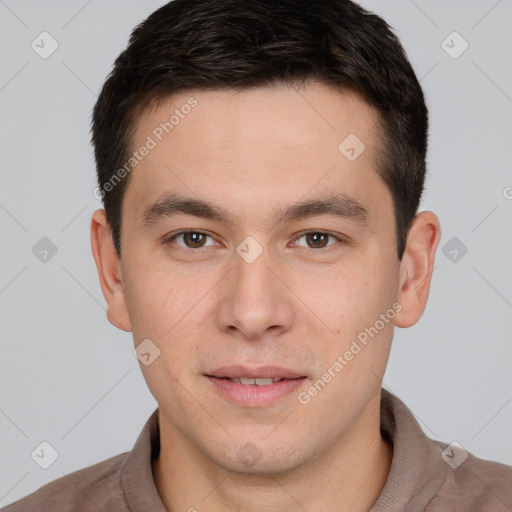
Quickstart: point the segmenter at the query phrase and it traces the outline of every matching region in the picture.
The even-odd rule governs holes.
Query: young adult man
[[[431,211],[417,212],[425,177],[428,117],[421,88],[400,44],[383,20],[347,0],[302,1],[176,0],[158,10],[137,27],[104,86],[94,110],[93,137],[101,198],[106,209],[95,212],[91,224],[92,247],[111,323],[132,333],[144,376],[158,405],[132,450],[51,483],[7,508],[7,512],[42,510],[190,511],[380,511],[512,510],[512,467],[478,459],[457,447],[428,439],[401,400],[381,388],[395,327],[409,327],[420,319],[426,304],[440,232],[439,220]]]

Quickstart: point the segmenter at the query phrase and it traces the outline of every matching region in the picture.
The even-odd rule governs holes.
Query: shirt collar
[[[132,450],[128,455],[121,468],[121,483],[129,509],[133,512],[140,512],[150,510],[153,512],[167,512],[167,510],[162,502],[153,479],[152,468],[152,460],[159,456],[160,446],[159,409],[157,408],[151,415],[144,426]]]
[[[400,399],[390,392],[383,388],[381,396],[381,435],[393,445],[393,456],[390,470],[385,485],[369,512],[383,512],[398,511],[403,512],[424,510],[446,478],[447,472],[447,465],[441,457],[442,449],[436,442],[426,436],[412,413]]]
[[[383,388],[381,392],[381,415],[380,419],[382,436],[393,445],[393,456],[389,475],[379,497],[369,512],[413,511],[423,510],[447,477],[447,467],[441,457],[442,447],[427,437],[411,412],[402,401],[390,392]],[[159,409],[157,408],[151,415],[144,426],[132,450],[128,455],[121,468],[121,482],[129,508],[133,512],[141,512],[149,509],[155,512],[167,512],[155,486],[152,471],[152,460],[158,456],[160,450],[159,423]]]

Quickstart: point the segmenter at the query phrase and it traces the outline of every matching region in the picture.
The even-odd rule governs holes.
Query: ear
[[[127,309],[121,275],[121,263],[115,248],[110,228],[107,221],[105,210],[101,209],[94,212],[91,221],[91,242],[92,250],[99,276],[101,288],[107,304],[107,318],[112,324],[120,329],[130,332],[132,328]]]
[[[440,240],[441,234],[440,224],[436,215],[429,211],[423,211],[416,216],[411,226],[407,239],[405,251],[400,264],[400,286],[398,300],[402,307],[395,317],[395,326],[400,327],[409,327],[415,324],[421,317],[425,309],[430,289],[431,278],[434,265],[435,253]]]

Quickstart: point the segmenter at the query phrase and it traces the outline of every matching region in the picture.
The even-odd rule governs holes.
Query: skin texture
[[[148,338],[162,351],[152,364],[140,368],[160,408],[161,453],[153,465],[155,482],[167,510],[250,511],[368,511],[385,485],[392,458],[392,447],[382,439],[379,427],[381,381],[386,368],[395,326],[408,328],[419,320],[426,306],[440,229],[436,215],[423,211],[414,220],[402,261],[397,256],[392,196],[374,169],[378,114],[355,93],[311,83],[297,90],[284,85],[240,91],[193,91],[169,97],[160,107],[145,111],[137,122],[133,148],[140,148],[160,123],[193,97],[198,103],[133,169],[122,207],[121,260],[117,257],[103,209],[94,213],[91,224],[92,247],[111,323],[133,334],[135,346]],[[227,365],[261,366],[278,365],[308,377],[298,390],[265,407],[243,407],[227,401],[211,385],[205,374]],[[339,191],[360,202],[368,211],[367,225],[329,214],[288,222],[275,222],[274,211],[304,199],[322,198]],[[233,224],[182,214],[144,225],[143,212],[166,192],[176,192],[219,205],[233,216]],[[351,345],[352,341],[398,301],[402,308],[307,405],[297,400]],[[337,147],[351,133],[365,143],[365,150],[352,162]],[[264,250],[252,263],[245,262],[235,250],[250,235]],[[209,233],[199,244],[179,236],[171,242],[164,237],[191,228]],[[262,457],[250,467],[236,455],[250,441]],[[300,234],[305,230],[330,233],[327,244]]]

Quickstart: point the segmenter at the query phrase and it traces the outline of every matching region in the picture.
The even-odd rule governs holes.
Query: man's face
[[[318,84],[297,90],[284,86],[232,93],[221,91],[183,93],[172,97],[155,110],[145,112],[137,122],[133,150],[147,144],[149,135],[156,144],[133,170],[123,201],[121,274],[127,313],[136,346],[148,338],[161,352],[149,366],[140,365],[148,385],[159,405],[162,425],[190,451],[226,469],[241,472],[284,472],[326,455],[343,440],[364,434],[371,411],[379,410],[378,396],[389,353],[394,327],[389,311],[397,300],[400,284],[392,196],[375,169],[375,145],[379,127],[377,113],[354,93],[336,91]],[[229,218],[198,215],[201,210],[173,211],[163,200],[167,193],[207,203]],[[311,208],[302,217],[287,209],[300,202],[323,201],[337,195],[352,199],[337,212]],[[276,384],[245,385],[221,377],[255,376],[279,378],[286,369],[289,379]],[[178,109],[182,114],[169,133],[157,129]],[[368,342],[357,341],[359,352],[352,343],[365,331]],[[198,102],[192,109],[182,108],[192,97]],[[353,358],[343,356],[352,348]]]

